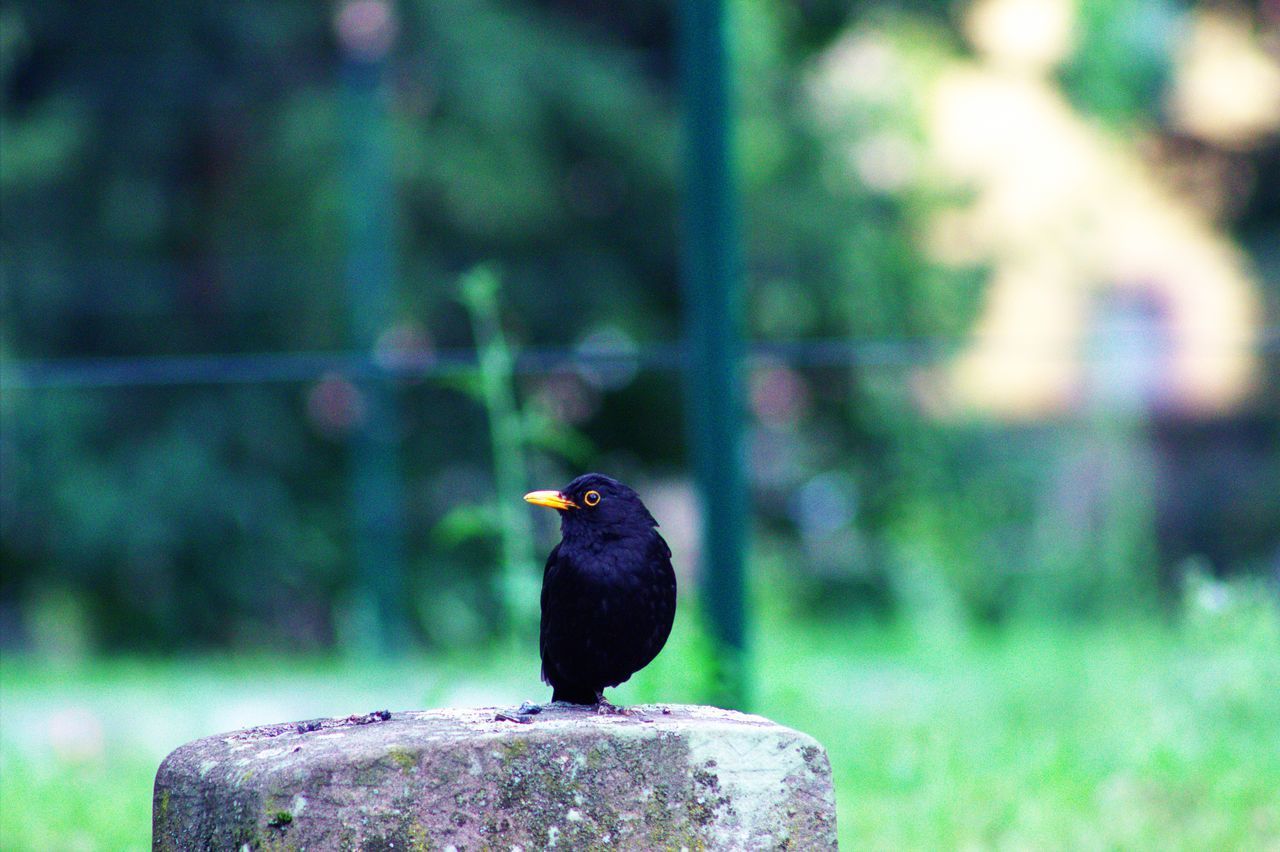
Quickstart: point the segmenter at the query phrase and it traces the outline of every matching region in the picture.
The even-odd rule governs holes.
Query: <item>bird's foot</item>
[[[616,706],[603,697],[603,692],[597,694],[597,698],[595,706],[595,710],[598,715],[611,715],[632,716],[634,714],[630,708]]]

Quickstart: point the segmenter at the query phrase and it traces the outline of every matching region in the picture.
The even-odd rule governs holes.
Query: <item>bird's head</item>
[[[561,490],[534,491],[523,497],[527,502],[556,509],[560,513],[562,531],[567,532],[577,529],[611,530],[621,532],[627,530],[644,531],[651,530],[657,523],[634,490],[618,481],[598,473],[589,473],[578,477]]]

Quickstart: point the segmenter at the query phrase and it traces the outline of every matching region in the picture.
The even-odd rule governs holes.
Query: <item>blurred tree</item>
[[[1032,581],[1038,497],[1048,490],[1044,458],[1070,448],[1053,430],[941,424],[926,416],[913,367],[968,331],[984,293],[984,270],[942,269],[921,249],[919,225],[942,199],[919,175],[922,134],[909,82],[964,50],[952,3],[743,2],[735,4],[750,332],[762,342],[852,340],[857,365],[760,363],[753,385],[753,462],[768,551],[808,555],[789,576],[813,605],[848,597],[909,605],[950,596],[949,608],[996,618],[1015,596],[1010,585]],[[68,0],[2,0],[0,13],[0,385],[13,360],[342,350],[345,338],[343,129],[332,6],[296,0],[79,3]],[[677,137],[671,2],[576,0],[402,0],[389,79],[394,142],[396,319],[374,345],[379,363],[427,363],[475,340],[453,285],[462,271],[492,257],[507,271],[497,320],[515,346],[630,347],[677,340]],[[245,373],[213,385],[96,387],[0,392],[0,642],[19,641],[31,608],[54,595],[77,601],[95,642],[114,647],[328,642],[348,626],[338,616],[354,582],[344,463],[364,409],[357,376],[336,373],[266,386]],[[432,532],[456,504],[489,505],[495,493],[485,408],[474,395],[398,373],[414,612],[428,642],[470,642],[496,629],[496,551],[482,538],[444,549]],[[1158,100],[1182,10],[1157,0],[1115,0],[1089,7],[1061,81],[1079,109],[1122,130],[1164,123]],[[554,366],[544,375],[519,377],[520,402],[583,431],[603,459],[633,458],[656,471],[682,465],[674,373],[596,375]],[[1256,256],[1276,307],[1278,151],[1274,139],[1228,156],[1254,186],[1235,207],[1231,226]],[[860,96],[856,109],[837,109],[821,89],[834,57],[843,59]],[[1252,542],[1241,564],[1262,565],[1276,519],[1262,511],[1232,540]],[[1278,360],[1274,357],[1257,434],[1274,436]],[[561,450],[530,462],[557,475]]]
[[[6,2],[0,17],[2,112],[0,261],[1,347],[7,359],[341,350],[345,336],[344,209],[337,57],[327,6],[254,1],[231,7],[137,1],[117,4]],[[386,346],[430,347],[471,344],[450,286],[458,271],[483,257],[502,256],[515,271],[504,317],[527,342],[573,343],[608,321],[639,337],[667,337],[664,319],[674,312],[674,138],[662,13],[635,2],[594,25],[578,21],[570,7],[426,1],[398,5],[400,36],[392,65],[400,325],[387,329]],[[93,609],[94,638],[111,646],[326,640],[336,628],[332,608],[351,588],[350,540],[340,505],[345,452],[363,411],[359,388],[335,374],[308,388],[243,386],[4,393],[2,596],[10,608],[48,588],[75,590]],[[462,459],[484,459],[484,429],[457,430],[455,424],[480,419],[476,401],[443,388],[411,384],[402,434],[415,493],[425,494]],[[417,536],[418,587],[428,587],[454,566],[424,555],[430,539]],[[451,500],[410,498],[416,528],[431,530]]]

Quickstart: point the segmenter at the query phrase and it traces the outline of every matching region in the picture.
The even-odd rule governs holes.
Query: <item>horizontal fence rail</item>
[[[34,390],[147,386],[308,382],[333,373],[358,378],[432,379],[454,376],[478,369],[477,351],[471,347],[423,352],[326,352],[49,359],[6,359],[0,363],[0,388]],[[800,368],[925,366],[936,364],[979,341],[975,338],[865,340],[832,339],[750,343],[746,355],[749,362],[780,362]],[[686,349],[679,342],[651,342],[609,351],[584,347],[535,347],[519,349],[514,366],[519,374],[538,375],[579,368],[619,366],[651,370],[677,370],[685,365]],[[1073,356],[1089,360],[1124,360],[1134,356],[1121,347],[1088,347],[1067,351],[1010,340],[1006,344],[1010,356],[1024,358]],[[1280,356],[1280,329],[1266,329],[1255,342],[1238,344],[1268,358]]]

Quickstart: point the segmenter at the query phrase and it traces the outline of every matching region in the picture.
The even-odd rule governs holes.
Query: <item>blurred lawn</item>
[[[816,736],[828,747],[836,774],[841,844],[850,849],[1026,848],[1045,849],[1280,849],[1280,644],[1273,619],[1269,626],[1220,629],[1211,623],[1172,629],[1161,625],[1012,627],[987,635],[924,639],[903,629],[776,621],[758,626],[757,711]],[[97,661],[63,669],[13,657],[0,664],[0,845],[5,849],[148,849],[150,794],[155,768],[164,753],[187,739],[244,725],[389,708],[508,702],[545,697],[529,652],[367,664],[340,660],[260,658],[171,662]],[[692,629],[678,629],[672,648],[614,697],[621,702],[694,699],[697,644]]]

